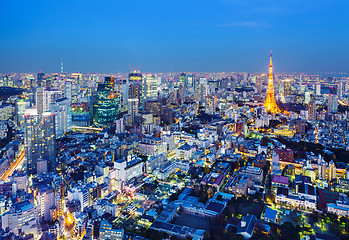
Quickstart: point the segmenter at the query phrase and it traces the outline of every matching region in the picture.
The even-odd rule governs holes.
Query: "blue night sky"
[[[128,72],[131,66],[140,67],[142,72],[192,71],[199,72],[243,71],[252,72],[266,72],[268,66],[269,50],[273,51],[274,68],[276,72],[349,72],[349,0],[320,0],[316,1],[304,0],[143,0],[108,1],[104,0],[60,0],[30,1],[2,0],[0,4],[0,72],[57,72],[60,68],[60,59],[63,57],[65,72]]]

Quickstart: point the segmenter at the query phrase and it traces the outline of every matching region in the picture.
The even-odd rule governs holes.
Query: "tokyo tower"
[[[281,111],[277,105],[274,97],[274,93],[272,68],[272,55],[270,52],[270,57],[269,74],[268,83],[267,96],[264,105],[266,108],[267,112],[274,113],[274,114],[278,113],[282,112]]]

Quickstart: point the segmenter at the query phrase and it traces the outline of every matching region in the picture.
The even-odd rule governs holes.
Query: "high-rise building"
[[[194,89],[195,87],[195,79],[193,74],[189,74],[187,77],[187,85],[189,89]]]
[[[139,71],[138,69],[138,71],[134,70],[132,70],[130,74],[129,72],[129,83],[132,84],[137,84],[142,85],[142,75]]]
[[[277,113],[281,112],[279,108],[276,103],[274,95],[274,90],[273,75],[272,70],[273,72],[272,63],[272,56],[270,53],[270,57],[269,74],[268,83],[267,96],[264,105],[267,111],[271,113]]]
[[[149,112],[154,115],[160,116],[161,112],[161,102],[156,100],[148,100],[150,101],[145,101],[144,108],[145,111]]]
[[[207,95],[209,96],[206,96],[205,101],[205,112],[209,114],[215,113],[216,112],[217,104],[217,96],[215,95],[211,96]]]
[[[41,87],[41,85],[42,87],[44,83],[45,73],[38,73],[37,76],[37,86]]]
[[[151,74],[147,74],[143,76],[143,100],[156,100],[158,96],[158,92],[157,83],[158,80],[157,75]]]
[[[96,100],[93,106],[93,122],[97,124],[103,125],[107,125],[114,122],[114,120],[116,120],[118,113],[118,107],[119,105],[118,98],[115,92],[114,87],[114,77],[105,77],[105,79],[104,83],[100,83],[98,84]]]
[[[70,101],[68,102],[72,102],[72,87],[73,83],[71,79],[70,81],[69,79],[65,81],[64,85],[65,89],[64,87],[64,93],[65,97]]]
[[[332,94],[330,94],[328,98],[328,112],[331,113],[338,113],[338,99],[336,95]]]
[[[72,110],[70,105],[70,101],[66,98],[63,98],[56,100],[52,107],[52,112],[54,113],[55,119],[56,136],[57,138],[61,137],[66,133],[71,131],[72,129]]]
[[[315,121],[316,119],[316,103],[314,101],[310,101],[308,105],[308,119],[312,121]]]
[[[291,94],[291,81],[290,79],[286,79],[285,81],[284,79],[284,96],[290,96]]]
[[[316,96],[320,96],[321,94],[321,84],[317,83],[316,86],[315,93],[316,91]]]
[[[63,94],[62,91],[49,91],[44,90],[36,92],[36,104],[35,104],[38,110],[38,113],[39,115],[45,112],[51,111],[51,106],[55,101],[56,100],[61,98]]]
[[[135,118],[138,116],[139,112],[138,110],[139,106],[139,101],[136,97],[136,99],[128,99],[128,113],[131,117],[132,123],[131,122],[132,126],[136,120]]]
[[[311,100],[311,92],[310,91],[306,91],[304,94],[304,102],[305,104],[309,104],[309,103]]]
[[[23,99],[20,99],[16,101],[16,120],[17,126],[22,127],[24,126],[24,117],[26,109],[30,107],[30,102]]]
[[[119,108],[121,111],[125,111],[127,108],[128,103],[129,93],[128,83],[126,79],[119,79],[115,81],[115,89],[118,94],[119,98]]]
[[[56,166],[56,145],[55,122],[54,113],[46,112],[41,115],[37,113],[36,109],[31,109],[26,111],[25,120],[25,129],[24,136],[25,144],[26,166],[27,175],[36,174],[37,172],[39,162],[46,162],[48,172],[54,171]]]
[[[336,179],[336,168],[335,164],[333,160],[331,160],[329,164],[328,175],[328,180],[331,181],[335,179]]]
[[[255,81],[256,88],[256,92],[259,93],[262,91],[263,85],[263,77],[261,76],[256,76],[256,83]]]
[[[337,88],[337,95],[339,99],[342,99],[345,91],[345,83],[344,81],[340,81]]]
[[[302,135],[306,134],[305,133],[305,120],[303,119],[298,118],[297,120],[296,118],[296,123],[295,128],[296,132],[301,134]]]
[[[326,179],[326,171],[327,169],[326,162],[321,162],[318,167],[318,177],[321,179]]]
[[[187,84],[187,77],[185,73],[181,73],[179,77],[179,82],[182,83],[186,86]]]
[[[140,107],[141,99],[142,99],[141,96],[141,86],[138,84],[130,84],[129,89],[128,98],[131,99],[138,99],[138,103]]]

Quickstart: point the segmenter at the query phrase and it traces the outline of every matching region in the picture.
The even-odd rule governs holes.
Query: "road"
[[[8,177],[12,175],[15,170],[16,170],[18,166],[23,164],[24,163],[25,155],[25,150],[23,150],[19,156],[16,161],[13,162],[9,170],[2,176],[2,180],[5,181],[9,178]]]

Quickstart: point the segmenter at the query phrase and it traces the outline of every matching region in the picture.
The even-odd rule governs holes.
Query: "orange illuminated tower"
[[[266,108],[267,112],[274,113],[274,114],[278,113],[282,112],[281,111],[277,105],[274,96],[273,78],[272,69],[272,54],[270,54],[270,58],[269,73],[268,83],[267,96],[264,105]]]

